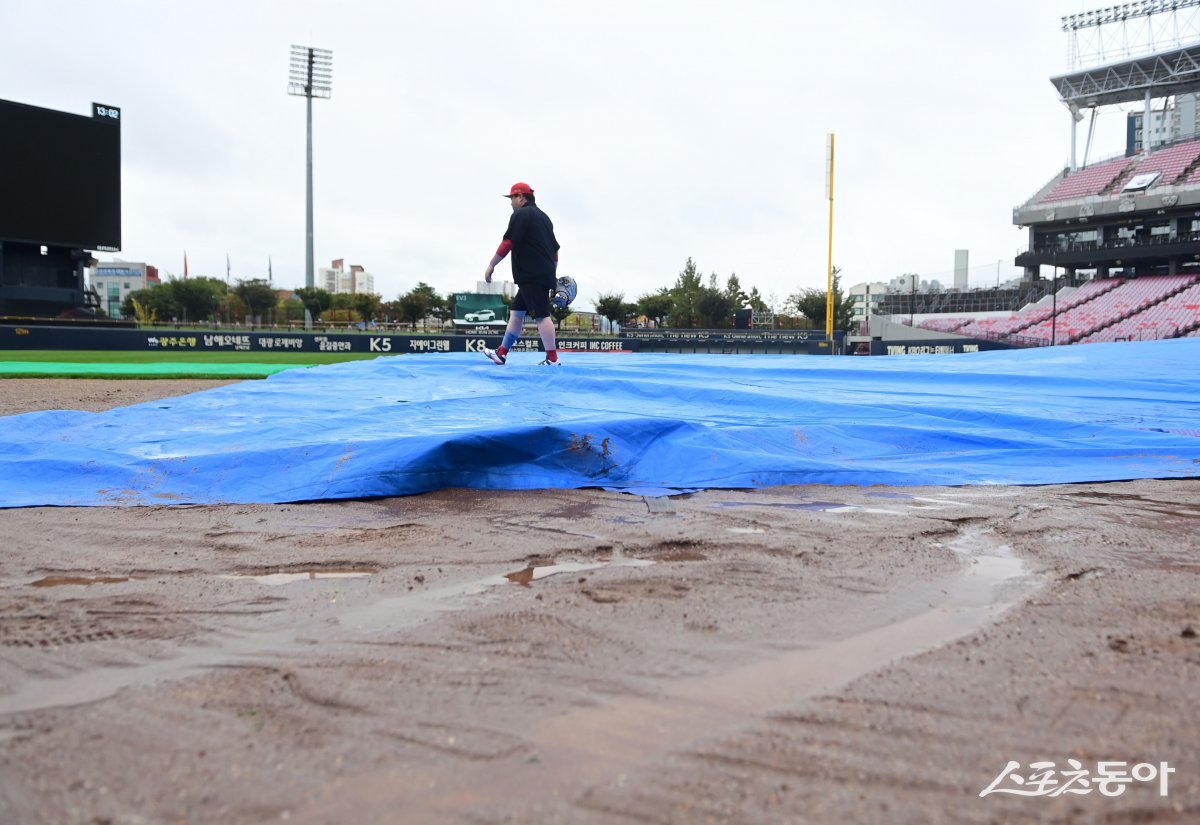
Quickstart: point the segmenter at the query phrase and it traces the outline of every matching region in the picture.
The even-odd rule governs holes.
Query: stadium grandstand
[[[1049,295],[1052,288],[1052,281],[1026,281],[1016,286],[986,287],[971,289],[930,289],[912,292],[900,290],[876,295],[873,311],[879,314],[897,316],[941,314],[1014,312]]]
[[[941,326],[922,325],[929,329],[940,329],[971,337],[996,340],[1009,340],[1016,345],[1045,345],[1184,336],[1200,329],[1200,274],[1184,275],[1151,275],[1134,278],[1104,278],[1087,281],[1078,287],[1068,286],[1008,317],[972,319],[944,319]],[[954,330],[945,329],[953,322],[959,322]]]
[[[1051,79],[1071,121],[1070,163],[1043,182],[1035,194],[1013,210],[1013,223],[1028,232],[1028,246],[1014,260],[1024,273],[1019,285],[991,290],[894,293],[877,297],[872,311],[929,331],[1026,347],[1200,335],[1200,0],[1144,0],[1063,17],[1062,28],[1069,38],[1071,71]],[[1127,144],[1122,154],[1087,162],[1097,111],[1132,107],[1142,110],[1128,114]],[[1083,163],[1077,163],[1077,125],[1091,117]],[[1131,45],[1130,26],[1143,25],[1144,38]]]

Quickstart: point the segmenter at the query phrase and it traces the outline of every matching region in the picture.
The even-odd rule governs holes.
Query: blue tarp
[[[515,353],[502,368],[475,354],[396,356],[278,373],[270,378],[98,413],[67,411],[36,412],[0,418],[0,506],[280,502],[412,494],[447,487],[502,489],[599,487],[635,491],[651,488],[747,488],[800,483],[918,485],[1033,484],[1200,476],[1200,338],[1155,342],[1082,345],[1019,351],[885,357],[631,354],[565,354],[560,368],[538,367],[536,353]]]

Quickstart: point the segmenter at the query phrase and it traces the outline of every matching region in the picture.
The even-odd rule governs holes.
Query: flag
[[[188,268],[186,251],[184,252],[183,269],[183,278],[187,280],[188,274]]]

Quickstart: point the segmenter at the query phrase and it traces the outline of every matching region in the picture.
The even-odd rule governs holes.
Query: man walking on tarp
[[[520,336],[526,313],[530,313],[536,321],[546,356],[538,365],[558,366],[554,323],[550,313],[550,295],[555,288],[559,244],[555,237],[551,220],[536,204],[534,192],[527,183],[519,182],[512,185],[509,196],[513,212],[502,241],[485,272],[485,281],[491,283],[495,266],[511,251],[513,280],[519,288],[511,304],[508,324],[501,345],[495,350],[484,348],[484,354],[496,364],[505,364],[508,352]]]

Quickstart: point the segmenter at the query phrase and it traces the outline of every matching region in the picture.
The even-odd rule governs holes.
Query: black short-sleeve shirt
[[[528,203],[512,214],[504,238],[512,243],[512,270],[514,283],[537,285],[551,289],[555,286],[556,274],[556,254],[560,247],[553,232],[553,225],[549,217],[533,203]]]

